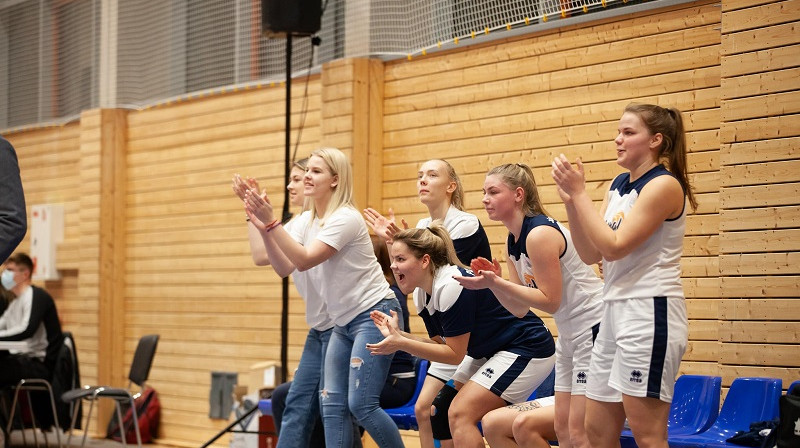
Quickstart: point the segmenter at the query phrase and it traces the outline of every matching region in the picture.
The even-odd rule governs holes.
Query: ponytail
[[[394,242],[402,241],[417,258],[422,258],[425,254],[429,255],[431,259],[432,271],[444,266],[451,265],[459,266],[463,268],[467,268],[467,266],[463,265],[458,258],[452,241],[447,231],[442,225],[440,220],[435,220],[429,227],[425,228],[406,229],[399,232],[393,237]]]
[[[449,180],[455,183],[456,187],[451,196],[450,201],[452,206],[461,211],[465,210],[464,209],[464,190],[462,184],[458,175],[453,167],[450,163],[443,159],[439,159],[445,165],[447,173]]]
[[[659,160],[666,160],[668,168],[678,181],[687,196],[692,209],[697,209],[697,201],[688,178],[687,147],[685,131],[681,111],[674,107],[668,108],[647,104],[631,103],[625,108],[625,112],[629,112],[638,116],[652,134],[662,133],[663,141],[658,154]]]

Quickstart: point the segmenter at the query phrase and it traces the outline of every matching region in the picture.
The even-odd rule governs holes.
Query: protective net
[[[122,107],[139,108],[184,97],[285,80],[286,39],[264,37],[261,32],[261,0],[120,0],[103,2],[99,0],[0,0],[0,130],[70,121],[83,110],[98,107]],[[456,45],[467,45],[522,32],[533,32],[549,22],[550,26],[567,17],[569,23],[591,19],[592,13],[635,3],[618,0],[324,0],[319,46],[313,47],[310,37],[293,38],[292,69],[293,77],[319,68],[322,63],[341,58],[373,56],[385,58],[412,57]],[[662,3],[681,0],[653,0],[647,4],[655,7]]]

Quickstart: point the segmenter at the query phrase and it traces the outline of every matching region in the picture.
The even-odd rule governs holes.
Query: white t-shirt
[[[318,265],[306,271],[295,270],[292,274],[292,280],[299,293],[304,300],[306,307],[306,311],[305,315],[307,324],[315,330],[324,331],[333,327],[334,323],[327,311],[327,306],[324,300],[312,281],[312,273],[321,267]],[[302,229],[298,229],[298,223],[304,215],[308,215],[304,221],[305,223],[312,212],[306,211],[288,222],[284,227],[293,239],[303,245],[302,236]]]
[[[299,240],[307,247],[315,238],[337,250],[336,254],[309,271],[308,277],[326,303],[328,313],[332,318],[336,325],[342,326],[347,324],[354,318],[385,298],[395,296],[384,276],[375,256],[371,240],[361,214],[352,207],[343,206],[331,214],[320,227],[318,217],[309,226],[310,212],[301,215],[294,226],[302,234]]]

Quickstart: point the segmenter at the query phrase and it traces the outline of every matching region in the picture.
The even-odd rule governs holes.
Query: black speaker
[[[262,31],[265,35],[274,37],[288,34],[297,35],[312,35],[319,31],[321,24],[321,0],[262,0]]]

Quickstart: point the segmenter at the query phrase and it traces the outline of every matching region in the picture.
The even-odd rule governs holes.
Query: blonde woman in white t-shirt
[[[288,393],[276,392],[273,396],[275,420],[280,436],[277,448],[308,448],[312,442],[312,432],[308,428],[316,427],[316,422],[322,417],[318,398],[322,383],[325,354],[334,324],[327,311],[325,302],[310,280],[312,270],[300,271],[277,262],[273,269],[279,276],[284,277],[291,274],[294,283],[306,306],[306,322],[310,328],[306,338],[300,360],[292,382],[279,386],[279,390],[288,386]],[[279,253],[279,249],[272,243],[268,249],[257,225],[261,222],[247,217],[248,236],[253,262],[259,266],[271,265],[270,253]],[[304,158],[294,162],[290,171],[289,182],[286,187],[289,193],[289,201],[292,206],[299,207],[306,213],[303,181],[308,159]],[[245,201],[247,190],[261,191],[258,182],[250,177],[244,178],[237,174],[232,180],[232,188],[237,197]],[[289,233],[298,222],[299,216],[284,224]],[[284,406],[278,406],[274,400],[281,395],[285,397]],[[277,409],[285,409],[281,414]]]
[[[372,356],[365,346],[369,343],[376,343],[384,339],[369,316],[375,310],[390,314],[392,310],[400,314],[400,307],[376,260],[369,235],[361,215],[354,206],[352,171],[348,158],[339,149],[323,148],[311,153],[304,179],[304,193],[311,201],[311,210],[300,217],[289,233],[275,217],[268,198],[250,189],[246,194],[245,204],[247,214],[258,228],[267,247],[273,245],[279,250],[270,258],[271,264],[301,271],[313,270],[310,275],[310,281],[326,301],[327,310],[335,324],[326,353],[323,387],[320,394],[327,446],[351,446],[353,437],[350,424],[350,413],[381,447],[403,447],[397,426],[379,405],[379,396],[390,367],[392,356]]]

